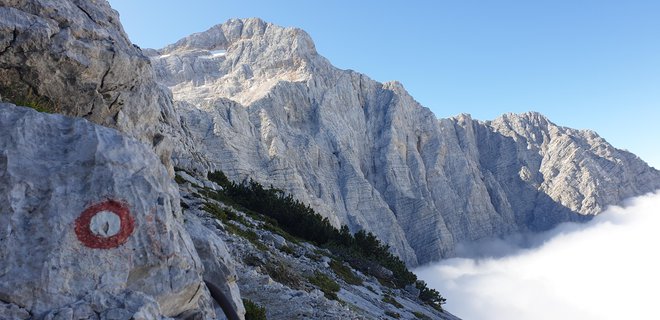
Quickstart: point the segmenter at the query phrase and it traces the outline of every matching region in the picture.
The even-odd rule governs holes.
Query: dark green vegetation
[[[39,112],[56,113],[60,112],[62,108],[60,108],[47,98],[33,94],[31,89],[21,89],[15,86],[11,87],[0,86],[0,96],[3,100],[19,106],[29,107]]]
[[[282,252],[291,255],[295,254],[295,252],[289,246],[285,245],[283,246],[282,246],[278,249]]]
[[[340,286],[334,281],[330,278],[324,274],[319,272],[315,272],[313,276],[308,278],[309,282],[314,285],[318,286],[319,288],[324,294],[326,298],[334,300],[338,300],[336,293],[340,290]]]
[[[268,249],[260,240],[258,235],[252,230],[242,228],[229,221],[234,221],[245,226],[250,226],[250,224],[241,216],[230,209],[224,209],[212,203],[206,203],[202,209],[208,212],[221,220],[229,233],[242,237],[249,241],[260,250],[264,251]]]
[[[362,285],[363,281],[348,267],[341,262],[337,260],[333,259],[329,264],[331,269],[348,284],[357,285]]]
[[[266,312],[265,308],[260,306],[248,299],[243,299],[243,303],[246,311],[245,315],[245,319],[248,320],[266,320]]]
[[[398,313],[390,311],[386,311],[385,314],[386,315],[392,318],[399,319],[401,318],[401,315]]]
[[[276,258],[270,259],[266,261],[262,260],[258,257],[253,255],[249,255],[243,258],[243,262],[247,265],[261,268],[261,270],[266,272],[272,279],[291,288],[298,289],[303,289],[303,277],[298,273],[288,264],[284,261]]]
[[[182,184],[186,182],[186,180],[179,175],[177,173],[175,176],[175,182],[178,184]]]
[[[262,266],[271,278],[276,281],[280,283],[296,289],[303,289],[303,279],[298,273],[294,272],[291,266],[281,261],[277,261],[275,262],[271,262]]]
[[[437,310],[442,311],[442,305],[446,303],[446,299],[442,297],[438,291],[434,289],[428,287],[424,281],[420,280],[416,282],[416,288],[420,290],[419,298],[427,303],[433,307]]]
[[[420,312],[416,311],[414,312],[413,313],[413,314],[416,318],[426,320],[430,320],[430,318],[426,315]]]
[[[400,309],[403,308],[403,304],[402,306],[395,298],[388,294],[385,294],[382,300],[382,301],[390,304]]]
[[[445,300],[436,290],[428,288],[424,281],[418,281],[416,275],[409,271],[403,262],[389,251],[389,246],[383,244],[371,233],[362,230],[352,235],[347,226],[342,226],[339,230],[332,226],[327,218],[323,218],[310,207],[277,189],[267,188],[252,180],[238,184],[229,180],[222,172],[210,172],[208,178],[223,187],[224,191],[205,190],[206,196],[230,205],[257,219],[265,221],[265,227],[289,239],[293,237],[303,239],[330,250],[336,257],[348,263],[354,268],[375,277],[385,285],[400,288],[413,284],[420,290],[419,298],[440,311]],[[334,265],[333,270],[348,283],[356,283],[361,280],[351,272],[347,273],[344,265]],[[228,220],[239,219],[234,218],[223,209],[207,206],[209,212],[218,211],[226,215]],[[319,280],[315,275],[314,279]]]

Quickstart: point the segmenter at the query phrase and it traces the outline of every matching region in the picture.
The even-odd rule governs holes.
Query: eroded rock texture
[[[191,240],[182,225],[178,189],[155,154],[144,145],[113,130],[93,124],[85,120],[37,112],[33,110],[2,103],[0,108],[0,223],[0,299],[5,305],[0,311],[0,316],[18,317],[28,311],[34,318],[59,319],[83,319],[99,317],[103,319],[152,319],[176,316],[190,310],[197,310],[202,314],[210,312],[198,309],[198,298],[205,290],[202,278],[203,267]]]
[[[194,34],[160,50],[144,50],[152,59],[159,80],[171,88],[184,125],[216,167],[222,169],[233,179],[252,177],[264,184],[284,189],[315,208],[335,224],[346,223],[354,230],[364,228],[377,234],[411,265],[453,255],[456,243],[530,231],[544,230],[564,221],[580,220],[628,197],[642,194],[660,188],[660,173],[630,153],[616,149],[592,132],[574,130],[558,126],[538,114],[506,115],[493,121],[481,122],[464,115],[448,119],[438,119],[427,109],[418,104],[398,82],[379,83],[353,71],[337,69],[317,53],[310,37],[302,30],[275,26],[257,19],[232,20],[201,33]]]
[[[171,95],[168,89],[156,83],[154,73],[148,58],[143,55],[141,49],[131,43],[120,24],[118,14],[104,1],[67,0],[63,1],[31,0],[0,0],[0,99],[20,105],[28,105],[43,110],[84,118],[101,125],[115,128],[151,146],[169,168],[171,151],[174,146],[187,145],[187,149],[194,153],[195,147],[189,144],[173,109]],[[188,158],[202,160],[191,153]]]

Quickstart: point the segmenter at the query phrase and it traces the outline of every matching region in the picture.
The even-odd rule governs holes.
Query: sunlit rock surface
[[[198,308],[198,297],[206,290],[202,278],[203,267],[191,240],[182,225],[178,189],[157,157],[148,147],[111,129],[93,124],[85,120],[36,112],[31,109],[1,103],[0,109],[0,248],[0,319],[19,319],[27,313],[35,319],[70,319],[74,315],[79,319],[152,319],[175,316],[187,311],[197,311],[201,316],[210,312]]]
[[[204,163],[194,152],[195,147],[189,143],[173,107],[169,89],[155,82],[155,76],[149,60],[138,47],[131,43],[119,22],[118,14],[104,1],[65,0],[61,1],[31,0],[14,1],[0,0],[0,99],[22,105],[33,105],[49,111],[83,118],[104,126],[115,128],[151,146],[165,165],[170,166],[172,148],[185,146],[189,151],[188,158]]]
[[[335,224],[348,224],[352,230],[365,229],[375,233],[411,265],[453,255],[457,243],[520,232],[544,230],[564,221],[580,220],[628,197],[645,193],[660,187],[660,173],[630,153],[616,149],[592,132],[558,127],[539,114],[506,115],[493,121],[478,121],[465,114],[449,119],[437,119],[429,109],[420,106],[398,82],[380,83],[354,71],[337,69],[317,53],[310,37],[303,30],[280,27],[257,19],[229,20],[202,33],[194,34],[160,50],[144,50],[152,59],[159,81],[171,88],[184,125],[216,168],[222,169],[233,179],[252,177],[264,184],[284,189],[315,208]]]

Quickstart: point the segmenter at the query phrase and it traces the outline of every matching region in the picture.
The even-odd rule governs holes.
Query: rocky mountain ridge
[[[0,0],[0,225],[0,319],[206,319],[223,318],[211,288],[218,288],[229,306],[243,319],[247,297],[265,306],[268,317],[335,318],[456,318],[427,305],[413,288],[389,288],[371,276],[338,263],[339,271],[326,268],[338,258],[310,243],[283,240],[281,234],[262,228],[264,224],[239,211],[237,221],[222,221],[202,209],[207,205],[227,206],[203,195],[220,189],[205,177],[207,171],[221,169],[235,179],[254,178],[292,193],[336,224],[348,224],[352,230],[366,229],[375,233],[411,265],[450,255],[458,242],[547,228],[561,221],[578,220],[622,199],[658,187],[658,173],[632,154],[615,149],[593,133],[556,126],[539,114],[507,115],[493,121],[479,122],[466,115],[440,120],[420,105],[396,82],[382,84],[356,72],[337,69],[315,51],[313,40],[302,30],[276,26],[257,19],[236,19],[191,36],[161,50],[141,49],[131,44],[107,1]],[[288,264],[299,279],[294,284],[272,271],[274,260]],[[349,284],[340,273],[355,274],[364,285]],[[174,182],[174,166],[185,169],[177,174],[178,189]],[[337,294],[340,303],[324,290]]]
[[[213,165],[239,180],[251,177],[267,185],[271,184],[297,196],[337,224],[348,224],[353,231],[366,229],[377,234],[411,265],[452,256],[457,243],[507,235],[512,233],[545,230],[561,222],[583,220],[628,197],[652,191],[660,187],[660,173],[632,154],[616,149],[594,133],[557,126],[538,113],[508,114],[492,121],[477,121],[466,115],[437,120],[432,112],[417,103],[397,81],[382,84],[354,71],[337,69],[317,53],[310,37],[302,30],[277,26],[258,19],[234,19],[201,33],[194,34],[162,49],[148,51],[160,82],[170,87],[182,121]],[[185,150],[173,156],[185,158]]]
[[[196,154],[186,127],[180,122],[168,89],[156,83],[149,61],[139,48],[130,44],[118,21],[118,16],[105,1],[0,1],[0,76],[0,193],[2,229],[0,233],[0,319],[221,319],[233,309],[242,320],[248,313],[241,297],[249,297],[263,303],[278,303],[263,310],[270,317],[286,314],[308,317],[329,317],[370,318],[400,315],[454,319],[449,313],[440,313],[411,293],[397,299],[392,291],[369,279],[373,292],[356,294],[353,286],[340,281],[337,288],[343,299],[342,287],[350,293],[343,304],[330,301],[311,284],[292,290],[241,259],[241,255],[227,248],[225,241],[239,241],[236,236],[227,234],[228,224],[204,217],[211,225],[204,225],[187,210],[173,181],[174,171],[170,161],[170,150],[185,151],[185,157],[174,158],[178,165],[202,171],[211,166],[202,154]],[[291,255],[288,262],[316,272],[323,281],[334,278],[322,265]],[[399,300],[405,304],[406,310],[392,311],[382,296],[386,290],[389,303]],[[191,179],[209,188],[218,187],[199,176]],[[266,231],[258,231],[265,244],[276,235]],[[283,309],[278,307],[294,300],[296,304]],[[246,294],[241,294],[238,285],[245,285]],[[246,274],[239,278],[235,268]],[[309,243],[305,250],[317,250]],[[268,290],[254,290],[254,284]]]

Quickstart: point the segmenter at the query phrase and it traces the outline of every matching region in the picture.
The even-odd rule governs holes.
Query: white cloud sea
[[[504,319],[511,320],[578,319],[582,320],[631,319],[658,319],[660,300],[660,192],[627,200],[623,207],[611,207],[586,224],[563,224],[551,231],[535,237],[532,242],[539,244],[531,249],[520,249],[514,244],[496,243],[492,248],[497,258],[454,258],[418,268],[415,272],[432,287],[438,289],[449,302],[444,306],[447,310],[464,319]]]

